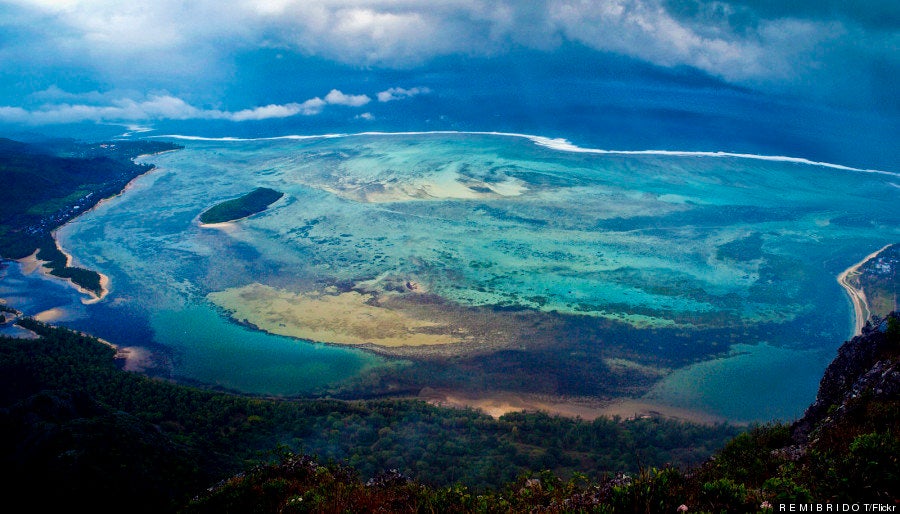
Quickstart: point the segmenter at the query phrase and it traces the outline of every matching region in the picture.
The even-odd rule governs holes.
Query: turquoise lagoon
[[[158,168],[133,182],[128,190],[58,230],[58,240],[78,263],[110,276],[111,292],[99,303],[79,307],[73,326],[89,329],[121,345],[133,338],[172,350],[176,376],[250,393],[286,395],[318,393],[387,367],[415,383],[417,361],[436,362],[416,352],[416,336],[434,348],[458,348],[442,355],[461,370],[493,376],[489,387],[573,396],[607,395],[609,362],[630,362],[658,369],[661,380],[641,392],[656,402],[695,409],[739,421],[797,417],[813,398],[822,372],[840,343],[853,334],[852,307],[834,278],[840,271],[900,236],[900,176],[793,159],[721,154],[589,151],[558,141],[509,134],[420,133],[343,135],[245,140],[171,137],[185,149],[143,158]],[[286,193],[265,212],[232,224],[204,228],[196,218],[212,204],[242,195],[259,186]],[[368,337],[354,323],[373,317],[406,341],[393,357],[340,344]],[[525,363],[548,377],[541,387],[497,379],[496,370],[476,368],[475,361]]]

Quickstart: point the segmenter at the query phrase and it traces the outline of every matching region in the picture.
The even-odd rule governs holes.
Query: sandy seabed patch
[[[319,342],[353,345],[372,344],[387,347],[422,346],[451,344],[464,341],[461,336],[451,333],[452,328],[447,325],[384,306],[377,295],[360,293],[356,291],[338,293],[316,292],[297,293],[255,283],[246,286],[209,294],[210,301],[228,311],[233,319],[251,324],[266,332]]]
[[[33,318],[38,321],[46,323],[51,323],[66,318],[68,314],[63,308],[55,307],[50,309],[42,311],[34,315]]]

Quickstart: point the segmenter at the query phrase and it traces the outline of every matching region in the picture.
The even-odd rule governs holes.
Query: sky
[[[419,129],[539,131],[602,147],[676,146],[682,149],[784,152],[898,169],[897,140],[900,115],[900,3],[895,0],[723,0],[317,0],[0,0],[0,129],[42,131],[81,124],[126,126],[136,129],[212,131],[221,134]]]

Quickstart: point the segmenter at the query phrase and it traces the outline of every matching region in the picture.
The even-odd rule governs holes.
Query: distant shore
[[[850,279],[858,275],[860,268],[867,262],[877,256],[892,245],[889,244],[868,255],[861,260],[838,275],[837,280],[840,285],[845,289],[853,305],[855,314],[855,326],[854,335],[860,335],[867,319],[870,317],[871,313],[864,291],[851,283]]]

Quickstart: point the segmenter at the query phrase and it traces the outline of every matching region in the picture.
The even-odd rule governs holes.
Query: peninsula
[[[91,209],[103,199],[116,195],[124,189],[130,181],[154,168],[151,164],[137,164],[134,159],[142,155],[153,154],[183,148],[172,143],[152,141],[127,141],[84,143],[71,140],[51,140],[38,145],[0,138],[0,171],[4,177],[0,200],[0,256],[17,260],[35,258],[51,275],[69,280],[83,291],[99,299],[104,293],[104,277],[94,271],[72,266],[72,259],[59,248],[53,236],[55,230],[77,216]]]
[[[863,259],[843,272],[838,277],[838,282],[847,292],[854,307],[855,315],[855,335],[861,334],[867,320],[873,315],[883,316],[896,309],[899,297],[898,290],[897,269],[900,268],[900,244],[892,244],[884,247],[868,255]]]
[[[240,197],[218,203],[201,214],[200,222],[204,224],[210,224],[230,222],[245,218],[263,211],[270,205],[282,197],[285,194],[268,188],[260,187]]]

